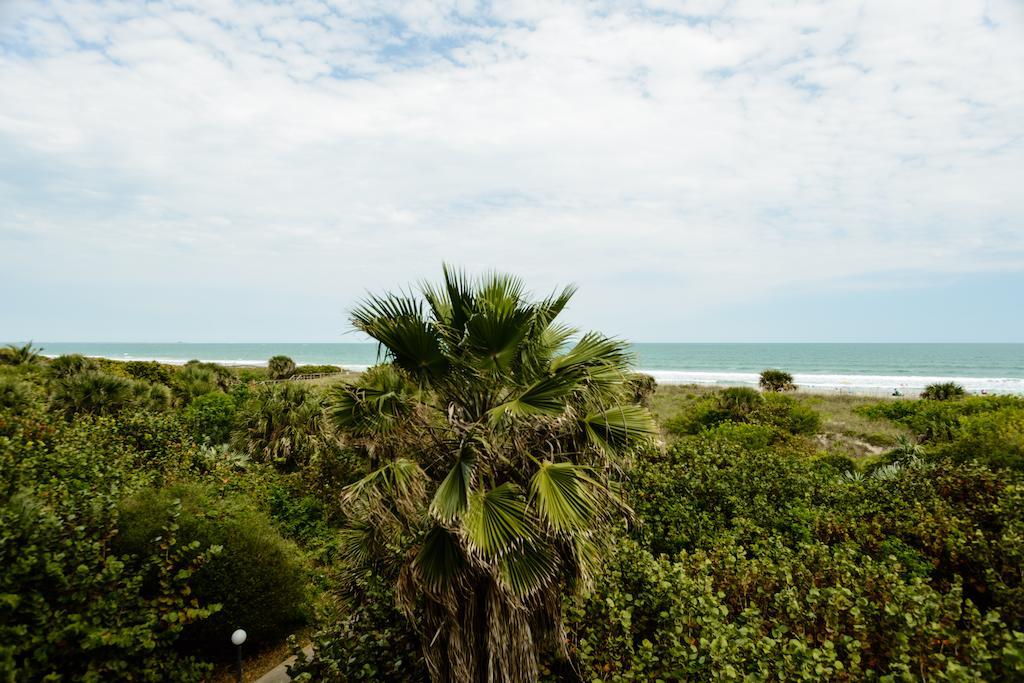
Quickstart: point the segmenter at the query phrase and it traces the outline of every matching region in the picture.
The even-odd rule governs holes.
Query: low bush
[[[160,520],[180,501],[178,537],[184,543],[198,542],[201,547],[220,546],[222,550],[197,571],[191,582],[194,594],[201,602],[221,604],[222,608],[214,616],[189,626],[182,635],[185,646],[211,656],[232,654],[228,638],[235,628],[244,628],[252,645],[257,647],[275,642],[286,636],[305,619],[307,601],[305,571],[296,548],[280,536],[266,517],[237,496],[223,497],[213,489],[193,484],[181,484],[162,489],[141,492],[121,503],[121,528],[113,543],[120,552],[133,553],[160,534]]]
[[[49,376],[58,380],[63,379],[81,372],[97,370],[99,367],[97,362],[80,354],[70,354],[60,356],[51,360],[46,369]]]
[[[123,369],[126,375],[132,378],[162,385],[166,387],[171,387],[174,383],[174,370],[170,367],[159,363],[155,361],[128,361],[123,364]]]
[[[977,414],[961,418],[957,432],[953,439],[947,444],[938,449],[938,454],[960,462],[978,460],[992,467],[1024,470],[1024,406]]]
[[[791,681],[852,680],[1012,680],[1024,674],[1024,634],[1014,631],[994,613],[983,614],[965,597],[956,579],[947,588],[935,588],[920,579],[906,579],[906,568],[893,556],[876,559],[846,547],[810,542],[791,547],[767,540],[750,550],[731,542],[676,558],[656,558],[630,540],[623,540],[607,558],[591,594],[570,600],[566,621],[571,635],[571,650],[583,680],[634,681],[667,680],[783,680]]]
[[[349,596],[340,607],[338,616],[330,619],[329,625],[315,633],[312,640],[314,655],[308,659],[298,647],[293,647],[298,659],[288,670],[296,683],[346,683],[350,681],[392,681],[425,682],[430,680],[421,652],[420,640],[396,605],[392,582],[372,573],[355,576]]]
[[[118,525],[116,498],[137,490],[153,479],[126,437],[117,430],[111,418],[80,418],[71,423],[43,421],[43,414],[15,416],[0,411],[0,567],[0,680],[33,681],[83,680],[88,681],[200,681],[209,669],[193,658],[181,656],[175,648],[183,628],[210,615],[213,606],[199,601],[191,592],[190,576],[217,551],[184,541],[178,536],[177,506],[168,506],[154,522],[159,531],[129,554],[116,552],[110,543]]]
[[[235,423],[237,408],[234,396],[218,392],[214,392],[198,396],[192,400],[182,413],[182,418],[189,428],[194,438],[200,443],[221,444],[229,441]]]
[[[292,376],[296,370],[296,365],[292,359],[287,356],[281,355],[276,355],[269,359],[267,367],[268,377],[271,379],[286,379]]]
[[[300,365],[294,368],[292,375],[323,374],[337,374],[342,372],[342,368],[335,365]]]
[[[283,383],[259,386],[240,408],[238,422],[232,438],[234,446],[257,462],[273,463],[284,469],[293,469],[308,462],[323,446],[327,436],[322,403],[319,395],[309,388],[298,383]]]
[[[793,377],[790,373],[777,369],[765,369],[760,373],[759,380],[759,385],[763,391],[778,392],[794,390],[796,386],[793,381]]]
[[[17,378],[4,375],[0,377],[0,411],[6,411],[12,414],[21,415],[31,410],[32,406],[39,403],[39,395],[34,386],[27,382]]]
[[[50,399],[52,409],[69,419],[76,415],[113,415],[130,408],[160,411],[169,409],[172,401],[170,390],[165,387],[95,371],[84,371],[69,375],[55,382]]]
[[[944,401],[956,399],[964,397],[966,394],[964,387],[954,382],[933,383],[925,387],[920,396],[922,399]]]
[[[686,412],[666,422],[666,428],[672,433],[683,435],[693,435],[726,423],[744,423],[772,427],[792,434],[813,435],[820,429],[821,421],[816,411],[792,397],[775,393],[762,394],[753,389],[745,387],[733,387],[697,400],[691,404]]]
[[[198,397],[223,390],[222,380],[217,371],[203,364],[184,365],[174,377],[174,391],[178,399],[182,404],[187,405]]]

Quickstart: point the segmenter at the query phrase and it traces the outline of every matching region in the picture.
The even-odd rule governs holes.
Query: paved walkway
[[[295,661],[295,657],[291,656],[276,667],[257,679],[255,683],[289,683],[291,680],[287,673],[287,667]],[[308,658],[313,655],[312,644],[302,649]]]

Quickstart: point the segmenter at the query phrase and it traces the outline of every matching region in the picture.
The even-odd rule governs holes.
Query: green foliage
[[[193,659],[179,655],[175,646],[183,627],[211,614],[211,605],[199,602],[191,592],[189,577],[216,552],[181,540],[177,531],[178,506],[170,505],[156,522],[159,532],[132,555],[117,553],[109,543],[117,528],[116,498],[149,482],[156,476],[145,469],[145,457],[133,451],[131,440],[108,418],[84,418],[69,424],[43,422],[41,413],[15,416],[0,412],[0,598],[0,679],[24,681],[58,680],[199,681],[208,669]]]
[[[342,368],[335,365],[298,365],[291,374],[296,375],[321,374],[337,374],[342,372]]]
[[[961,418],[955,437],[946,445],[939,448],[937,454],[959,461],[980,460],[993,467],[1005,467],[1024,472],[1024,406],[1005,408],[1001,410],[975,414]]]
[[[856,465],[853,459],[844,454],[828,453],[817,458],[816,461],[822,465],[829,468],[836,474],[841,474],[856,471]]]
[[[650,408],[651,404],[651,400],[657,388],[657,383],[654,377],[643,373],[634,373],[628,378],[626,386],[627,390],[630,394],[630,402]]]
[[[678,443],[662,455],[652,455],[639,459],[630,479],[628,498],[638,517],[633,534],[655,553],[675,554],[682,550],[714,547],[726,539],[738,538],[751,543],[767,535],[782,533],[793,539],[809,540],[814,534],[814,518],[810,494],[833,473],[824,474],[812,467],[809,460],[779,446],[769,447],[767,439],[752,450],[750,442],[736,441],[713,432],[704,436]],[[742,431],[765,429],[743,425]]]
[[[257,511],[238,497],[224,496],[212,489],[196,485],[177,485],[164,489],[143,491],[122,503],[120,530],[113,545],[122,552],[135,553],[160,534],[160,522],[171,508],[180,503],[178,535],[182,542],[222,547],[222,551],[197,570],[191,582],[193,593],[202,602],[215,602],[223,606],[218,613],[187,628],[183,637],[189,646],[211,655],[231,655],[227,637],[235,628],[244,628],[253,646],[273,643],[287,635],[304,620],[307,601],[304,569],[294,546],[281,538],[265,515]]]
[[[292,376],[296,370],[296,365],[292,359],[284,355],[276,355],[269,359],[267,366],[268,375],[270,379],[286,379]]]
[[[51,360],[47,367],[47,373],[54,379],[61,380],[81,372],[98,370],[98,363],[92,359],[86,357],[79,354],[70,354],[68,355],[63,355]]]
[[[793,376],[788,372],[778,369],[765,369],[760,373],[759,380],[759,385],[763,391],[778,392],[793,390],[797,388],[793,381]]]
[[[1024,412],[1024,398],[1012,396],[987,396],[983,397],[968,397],[951,401],[921,400],[905,400],[884,402],[864,407],[859,412],[874,419],[888,419],[911,428],[916,434],[921,448],[914,452],[919,457],[948,457],[961,462],[974,459],[998,467],[1005,467],[1019,470],[1024,469],[1024,437],[1022,423]]]
[[[324,419],[323,408],[319,395],[309,388],[298,383],[283,383],[260,386],[241,407],[232,440],[235,446],[257,462],[272,463],[284,469],[290,469],[307,463],[324,445],[329,438]]]
[[[366,572],[354,578],[339,617],[313,636],[314,658],[307,658],[297,647],[293,648],[299,659],[288,670],[296,683],[347,683],[351,681],[393,681],[424,682],[430,680],[421,652],[421,641],[397,607],[393,587],[382,577],[372,572]]]
[[[33,346],[31,341],[19,346],[14,344],[10,344],[0,350],[0,364],[12,365],[16,366],[21,365],[37,365],[45,362],[45,358],[41,354],[43,349]]]
[[[519,279],[498,274],[472,279],[445,268],[443,283],[421,287],[421,297],[394,295],[372,297],[353,313],[353,325],[381,344],[388,362],[361,376],[353,386],[336,385],[330,389],[329,414],[333,425],[367,454],[374,470],[344,490],[351,517],[341,550],[353,573],[371,567],[394,581],[396,600],[420,631],[431,634],[421,651],[434,680],[501,680],[512,683],[537,679],[537,647],[560,643],[560,598],[587,580],[600,560],[601,544],[613,531],[612,520],[626,511],[618,495],[618,474],[634,450],[658,436],[650,413],[632,401],[631,358],[625,343],[592,332],[569,344],[576,331],[554,322],[574,293],[571,288],[538,301],[528,295]]]
[[[171,396],[166,387],[132,380],[96,371],[83,371],[63,378],[55,382],[51,398],[51,408],[69,419],[76,415],[114,415],[128,408],[138,408],[154,410],[165,410],[170,406]]]
[[[814,435],[821,426],[820,416],[812,408],[790,396],[773,393],[762,394],[752,388],[742,387],[731,387],[720,392],[707,395],[693,402],[685,413],[667,421],[666,428],[674,434],[691,435],[729,423],[743,423],[771,427],[790,434]]]
[[[962,398],[966,395],[964,387],[954,382],[945,382],[943,383],[936,383],[929,385],[921,392],[921,399],[944,401]]]
[[[197,363],[184,365],[174,377],[174,391],[181,403],[187,405],[200,396],[223,390],[223,380],[216,370],[205,364]]]
[[[174,371],[169,367],[154,361],[128,361],[123,364],[123,369],[126,375],[132,378],[156,384],[160,384],[170,388],[174,383]]]
[[[996,613],[983,614],[969,601],[965,601],[958,580],[938,589],[919,579],[905,579],[905,568],[894,555],[874,560],[845,547],[812,542],[788,546],[768,540],[749,550],[733,543],[681,555],[675,560],[655,557],[632,542],[623,541],[608,558],[591,595],[573,600],[566,619],[573,634],[571,651],[585,680],[630,681],[675,680],[776,680],[799,681],[887,679],[898,680],[1012,680],[1024,674],[1024,634],[1009,630]]]
[[[232,395],[218,392],[214,392],[201,395],[192,400],[182,413],[182,418],[189,428],[193,437],[199,442],[204,442],[212,444],[221,444],[229,441],[235,423],[237,408],[235,399]]]
[[[3,375],[0,379],[0,410],[12,415],[18,415],[23,414],[31,410],[34,404],[38,403],[38,395],[34,387],[29,383],[14,377]]]

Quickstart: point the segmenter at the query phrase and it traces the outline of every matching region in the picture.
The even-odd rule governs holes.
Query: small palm
[[[563,591],[589,579],[615,516],[629,513],[616,493],[616,477],[632,448],[657,436],[650,413],[633,402],[629,354],[624,343],[590,332],[568,346],[576,331],[554,322],[574,293],[570,287],[542,301],[530,301],[519,280],[498,274],[474,280],[446,269],[441,287],[423,286],[422,299],[397,294],[371,298],[353,313],[353,325],[381,343],[387,362],[369,372],[354,386],[333,389],[328,413],[334,425],[363,447],[379,467],[344,492],[356,523],[348,534],[350,559],[381,560],[396,537],[413,539],[408,555],[396,559],[399,600],[428,637],[423,651],[434,680],[534,680],[537,675],[536,645],[545,637],[559,634],[559,606]]]

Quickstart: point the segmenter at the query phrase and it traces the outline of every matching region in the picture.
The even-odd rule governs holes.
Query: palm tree
[[[762,390],[772,392],[780,392],[794,390],[796,386],[793,381],[793,376],[788,372],[778,369],[765,369],[760,373],[759,380],[759,385]]]
[[[588,583],[616,519],[630,513],[619,496],[618,478],[633,448],[656,438],[657,430],[649,412],[634,403],[629,383],[631,358],[623,342],[589,332],[570,345],[577,331],[555,322],[575,291],[571,287],[540,301],[530,301],[519,279],[496,274],[473,280],[446,267],[441,287],[422,285],[422,294],[372,296],[351,314],[354,326],[379,342],[387,362],[367,373],[353,386],[339,385],[331,389],[328,411],[332,423],[368,452],[376,469],[342,493],[353,523],[346,533],[346,558],[394,573],[398,602],[420,632],[426,661],[433,681],[534,681],[538,676],[537,650],[552,643],[565,653],[559,608],[565,593]]]
[[[963,386],[954,382],[933,383],[925,387],[920,396],[922,399],[942,401],[959,399],[965,396],[966,392]]]
[[[287,469],[304,464],[310,460],[326,442],[326,436],[323,406],[319,397],[308,387],[293,383],[260,386],[242,407],[238,425],[232,437],[235,447],[257,461],[273,463]]]
[[[10,344],[0,352],[0,362],[12,365],[35,365],[42,362],[42,358],[41,353],[43,349],[34,347],[31,341],[21,346]]]
[[[292,376],[296,369],[296,364],[290,357],[283,355],[275,355],[268,360],[268,375],[270,379],[286,379]]]

